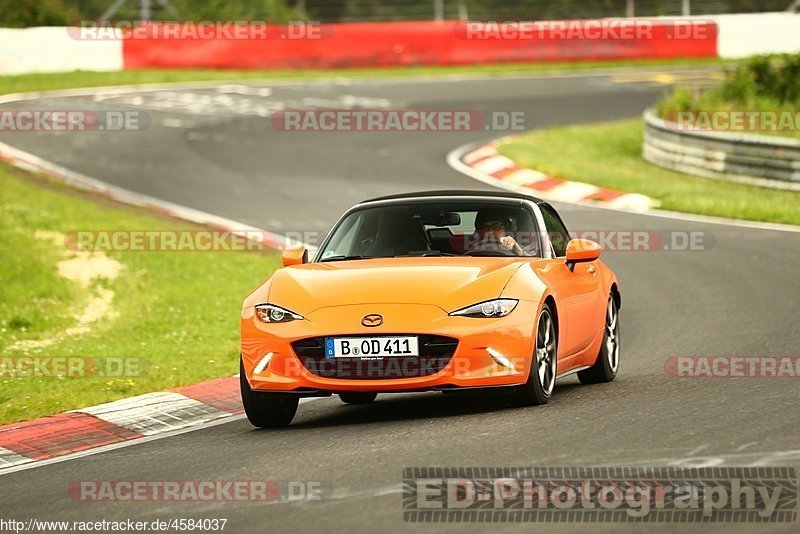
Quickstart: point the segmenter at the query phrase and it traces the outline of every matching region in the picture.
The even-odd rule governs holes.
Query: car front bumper
[[[511,386],[524,383],[527,379],[535,338],[534,326],[540,304],[521,300],[513,312],[503,318],[474,318],[450,316],[438,306],[418,304],[364,304],[321,308],[307,315],[304,319],[286,323],[266,324],[254,319],[254,307],[243,308],[241,320],[242,332],[241,352],[246,377],[252,390],[267,393],[279,393],[311,396],[342,392],[394,392]],[[327,371],[323,373],[298,354],[298,344],[313,338],[344,336],[383,336],[388,335],[418,335],[425,339],[449,338],[457,342],[456,348],[435,366],[416,365],[421,362],[396,360],[409,357],[387,357],[381,360],[373,360],[349,358],[323,361]],[[385,378],[373,378],[374,374],[362,373],[360,378],[352,378],[354,369],[372,369],[378,372],[389,367],[396,371]],[[360,325],[364,316],[377,313],[384,317],[384,324],[371,328]],[[255,373],[260,361],[264,368]],[[263,358],[268,358],[268,365],[263,365]]]

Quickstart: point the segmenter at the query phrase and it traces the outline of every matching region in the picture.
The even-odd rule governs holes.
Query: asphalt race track
[[[441,394],[381,395],[373,405],[345,406],[335,397],[303,402],[291,428],[257,432],[242,418],[196,431],[0,476],[0,505],[7,516],[58,520],[192,518],[228,518],[228,532],[350,531],[420,531],[593,530],[603,532],[634,531],[636,525],[526,524],[404,524],[401,505],[401,474],[405,466],[793,466],[800,460],[800,419],[797,379],[675,378],[664,370],[672,356],[797,356],[800,352],[800,330],[797,326],[800,233],[696,222],[583,207],[559,206],[570,229],[704,232],[712,246],[700,251],[606,252],[602,258],[617,272],[622,288],[622,364],[615,383],[582,387],[573,376],[558,383],[553,402],[542,408],[511,409],[499,398],[447,396]],[[411,81],[354,81],[237,85],[100,95],[10,104],[18,108],[46,106],[63,109],[92,106],[148,110],[152,122],[143,132],[43,133],[0,133],[0,140],[69,168],[118,186],[278,232],[327,230],[346,207],[367,197],[410,190],[490,187],[449,169],[444,157],[457,146],[498,136],[505,132],[305,133],[275,131],[265,116],[281,107],[362,107],[526,111],[528,128],[638,116],[667,86],[646,75],[583,75],[497,79],[463,78]],[[71,501],[64,488],[74,480],[239,480],[320,481],[324,498],[316,502],[264,504],[208,503],[88,503]],[[733,531],[796,532],[797,524],[759,525],[735,524],[715,527]],[[682,525],[687,532],[713,529],[708,525]],[[677,525],[664,524],[647,527],[671,533]]]

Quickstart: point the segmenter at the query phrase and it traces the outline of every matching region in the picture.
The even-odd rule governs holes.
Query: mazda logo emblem
[[[383,316],[376,314],[370,314],[363,317],[361,322],[363,326],[368,327],[375,327],[380,326],[383,322]]]

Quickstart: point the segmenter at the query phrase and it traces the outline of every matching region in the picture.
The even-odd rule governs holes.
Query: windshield
[[[536,225],[530,211],[518,203],[459,201],[413,202],[361,209],[346,216],[336,228],[328,241],[318,255],[319,261],[329,261],[404,256],[541,256]]]

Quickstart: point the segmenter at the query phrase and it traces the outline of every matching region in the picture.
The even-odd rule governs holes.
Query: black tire
[[[374,401],[377,397],[377,393],[346,392],[348,393],[339,393],[340,400],[346,404],[366,404]]]
[[[530,406],[546,404],[552,396],[557,370],[557,332],[555,328],[555,319],[549,306],[545,304],[537,319],[536,326],[536,336],[534,352],[531,363],[528,379],[524,385],[517,387],[512,396],[512,403],[516,406]],[[546,358],[545,353],[541,350],[546,348]]]
[[[577,373],[580,383],[587,384],[606,383],[614,380],[618,372],[620,355],[619,321],[618,306],[612,294],[608,301],[604,323],[604,335],[600,350],[596,360],[593,366]]]
[[[251,390],[244,372],[243,363],[240,359],[240,385],[242,401],[247,418],[253,426],[261,428],[275,428],[288,426],[295,416],[298,406],[299,399],[295,397],[277,398],[271,398]]]

